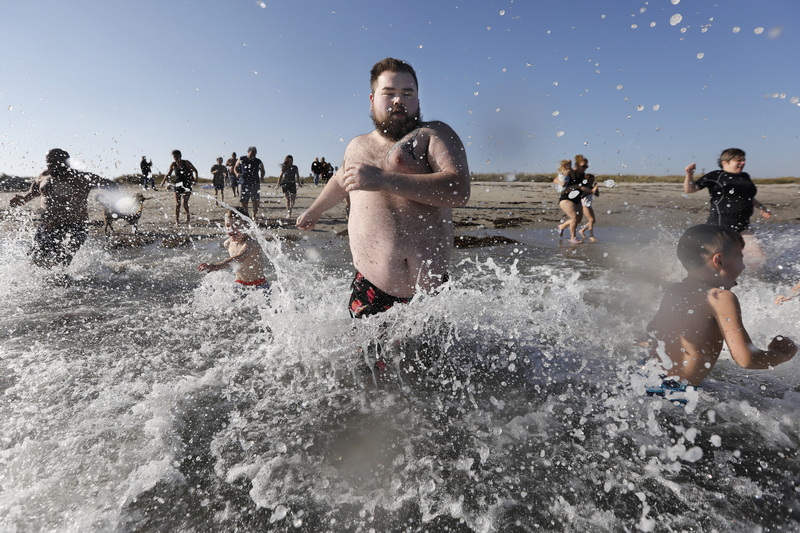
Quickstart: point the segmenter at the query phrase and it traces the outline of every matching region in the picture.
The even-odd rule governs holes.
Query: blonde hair
[[[571,160],[567,159],[565,159],[560,162],[559,171],[564,170],[571,170],[571,166],[572,166]]]
[[[579,154],[575,156],[575,163],[576,167],[578,166],[582,166],[587,163],[588,163],[588,161],[583,155]]]

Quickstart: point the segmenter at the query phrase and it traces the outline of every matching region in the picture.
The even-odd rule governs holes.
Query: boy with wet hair
[[[265,258],[261,247],[258,242],[245,231],[246,224],[240,213],[234,210],[228,210],[225,215],[225,226],[228,237],[223,244],[228,250],[229,258],[216,263],[203,263],[198,266],[198,270],[205,272],[211,272],[231,267],[235,268],[235,281],[244,287],[269,289],[269,285],[266,279],[265,270]]]
[[[733,359],[739,366],[749,369],[767,369],[790,360],[798,350],[796,344],[788,337],[776,336],[765,351],[754,346],[742,322],[741,309],[738,299],[731,289],[744,268],[743,257],[744,238],[731,228],[706,224],[690,227],[678,241],[677,255],[687,272],[686,278],[668,289],[655,316],[647,327],[652,339],[650,344],[651,356],[660,359],[664,372],[663,389],[680,390],[688,386],[698,386],[716,364],[724,341],[727,345]]]

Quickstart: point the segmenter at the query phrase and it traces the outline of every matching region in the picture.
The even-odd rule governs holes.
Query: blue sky
[[[339,164],[348,139],[370,130],[368,72],[373,63],[389,55],[409,61],[418,71],[423,118],[447,121],[463,138],[472,172],[553,172],[561,159],[583,152],[599,174],[680,174],[685,165],[696,160],[699,169],[712,170],[719,152],[732,145],[748,151],[748,170],[753,177],[799,176],[794,158],[800,134],[800,70],[793,59],[800,48],[800,2],[796,0],[438,0],[394,2],[355,0],[209,0],[191,1],[41,0],[3,3],[0,13],[0,172],[28,176],[39,174],[48,148],[65,147],[80,166],[109,177],[136,172],[142,154],[152,158],[157,169],[166,170],[176,147],[206,176],[215,159],[256,144],[269,174],[275,175],[284,156],[291,153],[305,175],[315,155]]]

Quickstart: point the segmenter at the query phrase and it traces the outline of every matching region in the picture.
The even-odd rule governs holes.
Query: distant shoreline
[[[512,238],[514,230],[539,229],[554,230],[564,216],[558,205],[558,194],[549,182],[495,181],[473,182],[471,198],[467,206],[453,209],[453,218],[457,240],[462,236],[491,235],[500,232]],[[707,220],[709,196],[705,190],[687,196],[679,183],[625,182],[618,179],[615,187],[602,187],[593,205],[597,216],[596,236],[602,240],[604,228],[620,227],[633,228],[659,228],[677,231]],[[214,202],[212,190],[196,188],[190,202],[193,224],[176,226],[174,220],[174,194],[162,189],[156,192],[144,191],[133,185],[124,185],[122,189],[132,194],[143,191],[147,198],[139,228],[141,236],[151,235],[160,238],[179,235],[196,238],[223,237],[224,208]],[[293,219],[286,218],[285,198],[272,182],[263,184],[261,190],[262,199],[258,222],[277,238],[292,240],[305,237],[346,238],[347,222],[344,202],[334,207],[321,217],[315,229],[309,232],[301,232],[294,227],[294,219],[308,207],[323,189],[307,184],[299,188]],[[800,228],[800,180],[790,183],[773,184],[758,182],[758,199],[772,210],[773,218],[766,222],[754,215],[752,221],[755,229],[770,227],[790,232]],[[0,231],[12,231],[22,223],[29,224],[40,207],[40,201],[36,200],[20,208],[9,208],[10,198],[18,192],[4,190],[0,195]],[[89,201],[90,231],[102,236],[101,213],[93,193]],[[131,234],[126,223],[118,222],[114,226],[117,240]],[[232,198],[227,188],[225,198],[231,206],[238,206],[238,198]]]
[[[491,183],[550,183],[555,178],[555,174],[528,173],[509,173],[471,173],[471,182],[476,183],[486,182]],[[685,176],[679,175],[658,176],[652,175],[624,175],[598,174],[595,179],[599,182],[612,180],[618,183],[650,183],[673,184],[683,182]],[[17,191],[26,189],[32,177],[13,176],[0,172],[0,191]],[[751,176],[758,185],[800,185],[800,177],[762,178]],[[119,183],[123,183],[133,186],[140,185],[141,174],[124,174],[111,179]],[[266,187],[277,183],[279,177],[273,176],[266,176],[262,182]],[[211,177],[200,177],[199,183],[204,184],[211,183]],[[163,174],[153,174],[154,178],[158,184],[163,178]],[[695,177],[701,177],[700,173]],[[307,176],[304,180],[308,182]]]

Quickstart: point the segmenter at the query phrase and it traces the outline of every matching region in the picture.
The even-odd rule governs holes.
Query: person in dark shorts
[[[180,212],[181,205],[183,205],[186,216],[186,223],[190,223],[189,199],[192,192],[192,187],[198,178],[198,171],[191,162],[182,159],[182,153],[178,150],[173,150],[172,154],[174,160],[171,164],[167,173],[162,181],[161,186],[163,187],[169,177],[174,174],[175,177],[173,183],[176,204],[175,213],[176,225],[179,224]]]
[[[265,169],[261,160],[256,157],[257,150],[254,146],[248,148],[247,156],[242,156],[235,164],[234,171],[239,178],[239,182],[241,187],[240,194],[240,203],[243,210],[248,211],[248,203],[252,203],[252,209],[250,212],[253,220],[256,220],[260,199],[260,184],[265,175]]]
[[[234,172],[234,168],[238,159],[237,155],[234,151],[225,163],[228,171],[229,182],[229,186],[231,187],[233,196],[236,197],[238,196],[239,188],[239,179]]]
[[[147,190],[148,185],[155,191],[155,181],[151,171],[152,167],[152,160],[148,161],[145,156],[142,156],[142,159],[140,163],[140,168],[142,175],[142,182],[141,182],[143,190]]]
[[[88,220],[88,196],[92,188],[100,187],[111,188],[116,187],[115,183],[93,174],[72,169],[69,164],[69,154],[61,149],[51,149],[46,156],[47,169],[34,181],[26,194],[14,196],[10,202],[10,207],[19,207],[39,196],[43,197],[44,207],[30,252],[31,260],[38,266],[49,268],[59,265],[66,266],[70,264],[75,254],[84,243],[87,235],[86,224]]]
[[[282,189],[286,199],[287,218],[291,218],[293,209],[295,203],[297,192],[297,188],[300,183],[299,168],[293,164],[293,156],[287,155],[281,167],[281,171],[277,186]]]
[[[228,171],[226,166],[222,164],[223,160],[222,156],[216,159],[216,164],[212,166],[210,171],[212,175],[212,182],[215,194],[215,199],[219,197],[220,201],[224,201],[224,191],[226,183],[225,182],[228,175]]]

